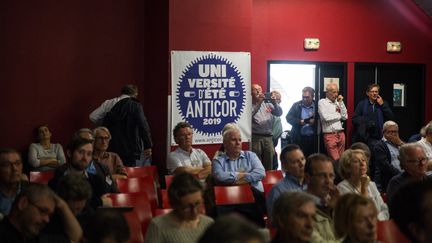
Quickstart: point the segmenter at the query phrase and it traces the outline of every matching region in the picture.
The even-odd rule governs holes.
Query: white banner
[[[187,51],[171,51],[171,88],[172,92],[171,107],[171,131],[178,122],[185,121],[191,124],[194,131],[193,144],[203,144],[222,143],[221,131],[226,123],[235,122],[240,128],[243,141],[250,141],[251,137],[251,106],[250,53],[244,52],[209,52]],[[173,136],[171,135],[170,145],[175,145]]]

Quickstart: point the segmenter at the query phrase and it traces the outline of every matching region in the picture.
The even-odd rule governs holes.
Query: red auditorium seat
[[[44,184],[48,184],[48,183],[54,175],[54,170],[51,170],[47,171],[31,171],[29,176],[30,176],[29,180],[31,181],[29,182]]]
[[[245,185],[231,186],[215,186],[214,189],[215,197],[215,201],[216,205],[228,205],[239,204],[254,203],[255,201],[250,185],[246,184]]]
[[[168,193],[166,189],[162,189],[161,192],[162,208],[164,209],[171,208],[171,206],[169,202]]]
[[[145,166],[141,167],[125,167],[127,173],[129,178],[140,177],[150,176],[154,178],[155,180],[158,179],[158,175],[157,168],[156,166]]]
[[[146,192],[136,192],[134,193],[112,193],[108,195],[112,200],[113,206],[132,206],[134,211],[137,215],[142,227],[142,232],[145,234],[147,231],[148,226],[152,218],[152,209]]]
[[[160,215],[166,214],[172,211],[174,209],[169,208],[161,209],[162,208],[158,208],[154,210],[153,215],[155,217],[159,216]]]
[[[395,243],[410,243],[411,241],[400,231],[398,227],[393,220],[386,220],[384,221],[378,221],[377,224],[377,240],[384,242]]]
[[[172,175],[165,175],[165,183],[166,187],[164,188],[168,189],[168,188],[171,183],[174,176]]]
[[[122,179],[117,179],[116,181],[120,192],[125,193],[145,192],[147,194],[152,210],[156,208],[157,208],[158,202],[157,192],[155,184],[152,177],[146,176],[148,177],[141,177]]]
[[[271,171],[266,171],[266,174],[262,181],[263,184],[275,184],[281,180],[283,179],[283,174],[281,170],[269,170]]]
[[[130,238],[129,242],[132,243],[143,243],[144,241],[144,233],[143,235],[141,224],[137,215],[136,212],[133,211],[129,212],[123,213],[129,225],[130,231]]]
[[[263,184],[264,190],[264,194],[267,199],[267,197],[271,189],[274,185],[275,184]]]

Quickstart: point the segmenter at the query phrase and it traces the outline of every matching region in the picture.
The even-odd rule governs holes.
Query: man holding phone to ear
[[[394,119],[394,115],[387,102],[379,95],[380,87],[377,83],[373,83],[368,85],[366,93],[367,97],[357,104],[352,120],[354,130],[353,128],[352,142],[363,142],[367,144],[372,152],[376,144],[380,141],[383,136],[383,126],[384,122]],[[372,159],[369,164],[370,170],[370,174],[373,180],[375,169],[375,164],[372,157]]]

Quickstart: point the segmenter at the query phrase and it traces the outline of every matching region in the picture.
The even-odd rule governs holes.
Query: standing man
[[[317,138],[316,140],[317,130],[318,110],[316,107],[314,97],[315,90],[310,87],[305,87],[302,91],[302,100],[294,103],[288,113],[286,117],[287,122],[292,125],[292,133],[293,143],[298,144],[306,157],[313,153],[317,152]]]
[[[369,84],[366,92],[367,98],[359,102],[355,110],[352,120],[354,130],[353,131],[353,142],[361,141],[367,144],[372,151],[374,146],[383,136],[382,132],[384,121],[391,120],[395,117],[389,106],[387,102],[383,100],[379,94],[380,86],[374,83],[373,84]]]
[[[344,129],[341,121],[344,121],[348,119],[347,109],[343,101],[344,97],[341,95],[339,95],[339,89],[337,83],[329,83],[326,87],[326,98],[320,100],[318,104],[318,111],[321,119],[324,142],[328,155],[334,160],[338,160],[345,149],[345,138]]]
[[[272,139],[274,147],[275,149],[276,148],[283,131],[282,123],[281,122],[281,118],[273,115],[272,118]],[[271,92],[271,96],[275,97],[277,104],[280,105],[281,101],[281,95],[279,91],[275,90]],[[273,158],[272,169],[275,170],[278,168],[278,158],[277,154],[276,149]]]
[[[189,123],[185,122],[180,122],[174,127],[173,133],[175,141],[179,146],[176,150],[169,153],[168,156],[167,167],[168,171],[172,174],[178,174],[182,172],[187,172],[196,175],[200,179],[205,180],[211,172],[211,162],[210,160],[204,151],[200,149],[196,149],[192,147],[193,133],[192,127]]]
[[[304,168],[306,160],[304,155],[302,151],[298,145],[294,144],[289,144],[285,146],[281,152],[280,158],[282,167],[285,173],[285,178],[273,186],[268,195],[266,199],[267,211],[268,215],[272,216],[273,209],[274,203],[280,195],[286,192],[291,191],[303,191],[305,186],[304,181]]]
[[[272,139],[272,130],[273,124],[272,119],[272,115],[280,117],[282,114],[282,108],[278,105],[275,97],[266,97],[262,92],[261,86],[257,84],[252,84],[252,94],[252,151],[255,152],[258,157],[261,161],[266,171],[272,169],[272,165],[274,153],[274,147]]]
[[[122,93],[126,91],[128,92],[127,97],[122,98],[114,104],[110,110],[107,104],[107,106],[105,115],[103,121],[104,126],[111,132],[112,137],[109,150],[118,154],[122,160],[125,166],[146,166],[151,164],[152,144],[150,129],[145,116],[142,105],[137,98],[138,94],[138,90],[136,86],[132,85],[127,85],[122,89]]]

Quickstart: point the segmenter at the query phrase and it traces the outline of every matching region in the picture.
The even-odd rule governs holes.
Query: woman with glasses
[[[32,143],[29,148],[29,162],[33,170],[42,171],[52,170],[65,163],[65,157],[63,149],[61,144],[51,143],[52,132],[49,129],[48,125],[40,125],[37,129],[38,139],[39,143]]]
[[[366,197],[371,199],[374,203],[378,211],[378,220],[385,220],[389,219],[389,215],[388,208],[386,204],[383,200],[377,188],[375,183],[367,176],[368,164],[368,160],[363,150],[349,149],[342,154],[339,162],[340,168],[339,167],[341,176],[344,180],[337,185],[338,188],[341,194],[352,193],[359,194]]]
[[[173,179],[168,191],[169,202],[173,209],[170,213],[156,217],[151,222],[148,228],[144,242],[149,243],[190,243],[197,242],[206,229],[213,223],[214,220],[202,214],[204,209],[203,192],[203,187],[200,181],[190,174],[185,172],[176,175]]]
[[[93,160],[98,161],[108,167],[112,175],[113,179],[127,179],[127,173],[124,166],[122,161],[118,154],[111,152],[107,152],[107,151],[111,137],[109,130],[105,127],[96,127],[93,132],[95,141],[94,140],[94,145]]]

